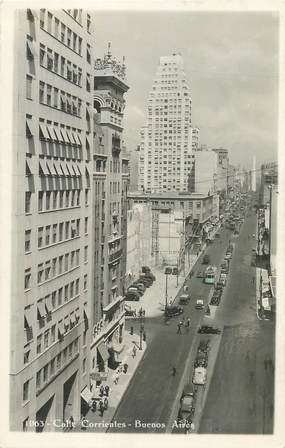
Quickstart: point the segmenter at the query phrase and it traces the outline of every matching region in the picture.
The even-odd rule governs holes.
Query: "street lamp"
[[[139,313],[140,329],[140,341],[139,350],[142,350],[142,342],[144,330],[145,311],[141,308],[140,307]]]

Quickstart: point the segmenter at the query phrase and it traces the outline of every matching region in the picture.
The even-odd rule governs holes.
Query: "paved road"
[[[177,334],[177,324],[180,318],[174,318],[166,325],[162,316],[160,317],[146,319],[145,326],[147,333],[148,348],[118,408],[113,420],[126,423],[126,428],[112,428],[109,432],[164,432],[177,396],[177,391],[182,376],[186,361],[189,355],[194,358],[191,353],[191,347],[197,343],[197,329],[203,317],[203,312],[194,309],[195,297],[199,296],[208,297],[210,286],[203,284],[202,279],[194,277],[188,281],[192,298],[191,304],[186,306],[184,315],[191,318],[191,328],[189,333]],[[227,246],[230,233],[226,231],[222,238],[216,239],[214,243],[208,247],[206,253],[210,254],[211,264],[219,264]],[[173,366],[178,370],[175,378],[170,374]],[[204,268],[199,261],[195,268],[196,272]],[[140,426],[140,422],[149,423],[151,427]],[[162,299],[165,292],[162,291]],[[156,424],[155,428],[152,423]]]
[[[223,300],[215,317],[216,324],[224,323],[225,327],[214,374],[211,383],[200,427],[199,433],[218,433],[269,434],[273,432],[274,360],[274,323],[269,321],[259,321],[256,316],[255,297],[255,286],[252,281],[256,270],[250,266],[250,256],[251,242],[247,235],[255,233],[256,220],[255,215],[251,215],[244,223],[231,266],[231,276]]]

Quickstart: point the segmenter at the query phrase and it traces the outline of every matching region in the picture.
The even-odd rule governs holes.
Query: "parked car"
[[[190,396],[195,397],[195,390],[192,384],[191,383],[187,383],[184,387],[181,399],[185,396],[187,395]]]
[[[198,271],[196,275],[197,278],[204,278],[204,271]]]
[[[142,282],[136,281],[137,282],[133,282],[131,286],[137,287],[139,289],[144,292],[145,292],[146,288],[146,287]]]
[[[215,285],[215,290],[222,290],[225,285],[219,280]]]
[[[127,290],[127,292],[134,293],[132,292],[139,294],[141,296],[143,295],[143,291],[142,291],[138,288],[134,286],[130,286]]]
[[[200,327],[199,326],[198,333],[218,334],[222,333],[221,332],[221,330],[217,328],[215,328],[211,326],[206,326],[204,325]]]
[[[191,396],[185,395],[181,400],[181,402],[178,416],[178,420],[180,421],[184,420],[188,420],[193,414],[195,410],[194,405],[194,398]]]
[[[139,281],[142,283],[147,287],[150,287],[151,286],[153,282],[150,278],[145,277],[141,277],[140,276]]]
[[[204,255],[202,262],[202,264],[209,264],[210,263],[210,259],[209,255],[205,254],[207,255]]]
[[[134,317],[136,317],[136,310],[132,309],[131,307],[125,304],[125,308],[124,306],[125,312],[125,316]]]
[[[166,317],[173,317],[179,315],[183,313],[183,308],[184,307],[174,305],[166,307],[164,313]]]
[[[227,252],[225,256],[224,257],[225,260],[230,260],[232,257],[232,253],[231,252]]]
[[[182,305],[187,305],[190,301],[190,295],[188,294],[182,294],[179,299],[179,304]]]
[[[145,277],[148,278],[149,278],[153,281],[157,280],[156,279],[156,278],[153,273],[149,272],[147,272],[146,274],[145,272]]]
[[[125,295],[125,300],[128,301],[139,301],[140,297],[140,295],[136,292],[127,292],[126,297]]]
[[[200,385],[204,385],[206,382],[207,377],[207,373],[206,368],[202,367],[198,367],[194,369],[193,379],[192,380],[193,384]]]
[[[204,308],[204,300],[201,298],[197,298],[196,301],[195,308],[199,310],[205,309]]]
[[[227,283],[227,274],[225,273],[221,273],[220,276],[220,280],[219,280],[222,284],[223,282],[224,287]]]
[[[142,266],[142,272],[144,273],[151,272],[151,270],[149,266]]]

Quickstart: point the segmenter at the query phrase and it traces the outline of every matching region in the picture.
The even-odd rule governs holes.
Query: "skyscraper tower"
[[[160,57],[160,61],[148,100],[147,119],[146,125],[141,130],[141,138],[139,168],[139,187],[147,192],[187,191],[187,181],[192,163],[191,114],[191,99],[190,90],[183,67],[183,59],[178,53],[171,56]]]

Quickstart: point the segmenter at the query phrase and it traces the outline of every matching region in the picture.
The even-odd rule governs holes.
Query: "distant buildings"
[[[192,102],[190,90],[183,67],[182,57],[177,53],[171,56],[161,57],[151,92],[148,99],[147,120],[146,124],[141,130],[141,137],[139,167],[139,189],[146,192],[188,191],[188,175],[193,161],[191,137],[191,106]]]

